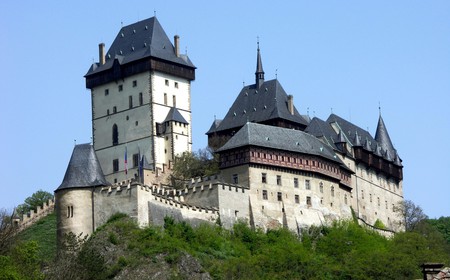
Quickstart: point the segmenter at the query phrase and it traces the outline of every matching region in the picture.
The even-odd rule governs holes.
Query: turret
[[[109,185],[104,176],[93,147],[91,144],[81,144],[75,146],[62,183],[55,191],[55,198],[56,202],[55,206],[57,218],[57,236],[58,246],[61,246],[66,234],[71,232],[77,235],[90,235],[94,229],[94,213],[93,192],[95,187]]]

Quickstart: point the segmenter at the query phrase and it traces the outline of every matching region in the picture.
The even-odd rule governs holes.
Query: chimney
[[[174,36],[174,37],[175,53],[178,58],[180,56],[179,49],[179,38],[181,38],[177,35]]]
[[[294,110],[293,97],[292,95],[288,95],[288,109],[291,115],[294,115]]]
[[[105,52],[104,54],[105,45],[104,43],[100,43],[99,46],[99,64],[101,65],[105,64]]]

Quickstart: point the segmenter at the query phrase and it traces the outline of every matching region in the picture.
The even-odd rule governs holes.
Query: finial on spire
[[[309,118],[309,107],[307,107],[307,115]]]
[[[277,81],[277,73],[278,69],[276,69],[275,73],[275,77]]]
[[[76,146],[76,139],[74,139],[74,146]]]
[[[257,48],[259,51],[259,36],[257,36]]]
[[[379,108],[378,106],[379,112],[380,117],[381,115],[381,104],[379,100]]]
[[[156,17],[156,9],[154,9],[154,17]]]

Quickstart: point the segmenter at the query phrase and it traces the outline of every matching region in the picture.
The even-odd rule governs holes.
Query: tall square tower
[[[116,182],[140,176],[139,168],[145,162],[146,168],[161,172],[170,167],[175,156],[185,151],[191,151],[192,139],[190,94],[191,90],[191,83],[195,78],[195,67],[188,57],[179,52],[179,37],[174,35],[174,45],[169,39],[156,17],[153,17],[121,28],[109,50],[105,53],[104,44],[99,44],[99,62],[93,64],[85,75],[87,88],[91,90],[93,145],[106,179],[110,182]]]

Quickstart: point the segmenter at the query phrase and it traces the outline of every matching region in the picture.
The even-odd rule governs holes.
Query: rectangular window
[[[129,109],[132,109],[133,107],[133,100],[132,96],[129,96]]]
[[[137,86],[137,82],[135,79],[132,83],[132,86],[135,87]]]
[[[105,96],[108,96],[109,94],[109,89],[105,89],[104,94],[105,92]]]
[[[118,88],[119,93],[120,92],[123,91],[123,85],[119,85]]]
[[[310,180],[305,180],[305,188],[306,190],[310,190],[311,189],[310,184]]]
[[[262,183],[267,183],[267,174],[265,173],[260,174],[262,175],[261,180],[262,178]]]
[[[309,197],[308,195],[306,198],[306,203],[308,207],[312,206],[311,199],[310,195]]]
[[[173,107],[176,107],[176,97],[177,96],[173,95]]]
[[[277,185],[281,186],[282,185],[281,176],[282,175],[277,175]]]
[[[143,95],[141,91],[139,94],[139,105],[142,106],[143,104]]]
[[[165,81],[165,85],[168,86],[169,86],[169,80],[166,79]]]
[[[118,172],[119,170],[119,163],[118,159],[114,159],[113,162],[113,172]]]
[[[139,154],[133,154],[133,167],[138,167],[139,165]]]
[[[298,182],[298,178],[294,178],[294,187],[297,188],[299,187]]]
[[[263,190],[262,192],[263,200],[267,200],[268,198],[267,190]]]
[[[178,82],[175,82],[174,85],[175,88],[178,88]]]
[[[117,107],[115,105],[113,108],[113,113],[117,113]]]
[[[233,174],[232,177],[232,181],[234,184],[238,184],[238,174]]]
[[[164,105],[167,105],[167,93],[164,93]]]
[[[295,203],[298,204],[299,204],[299,195],[295,195]]]
[[[277,192],[277,199],[278,201],[282,201],[282,193],[281,192]]]

